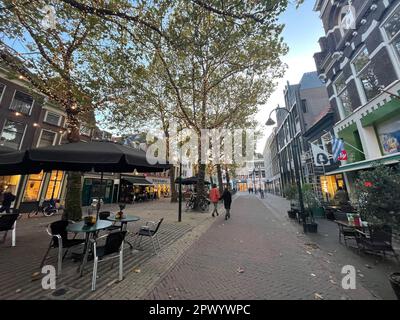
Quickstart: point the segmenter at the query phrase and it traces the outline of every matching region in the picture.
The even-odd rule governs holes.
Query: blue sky
[[[278,79],[278,86],[276,90],[269,100],[267,105],[261,107],[256,119],[259,119],[261,127],[264,133],[264,137],[260,140],[257,146],[257,151],[262,153],[266,140],[272,131],[272,127],[265,127],[264,125],[272,109],[279,105],[284,106],[283,90],[288,80],[292,84],[298,83],[305,72],[315,71],[316,69],[313,57],[314,53],[319,52],[318,39],[325,34],[322,26],[322,22],[319,18],[319,13],[312,11],[316,0],[306,0],[297,10],[295,4],[290,4],[286,11],[279,19],[285,26],[283,33],[284,40],[289,45],[289,53],[282,60],[289,66],[283,79]]]

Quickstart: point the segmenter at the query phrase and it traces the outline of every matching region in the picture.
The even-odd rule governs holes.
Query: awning
[[[385,156],[377,159],[367,160],[361,161],[354,163],[344,165],[333,171],[325,173],[328,177],[329,176],[347,172],[362,170],[369,169],[375,167],[379,164],[389,165],[391,164],[395,164],[400,162],[400,153],[395,153],[397,154]]]
[[[144,177],[129,177],[125,176],[120,179],[127,181],[129,184],[143,186],[153,186],[154,184],[150,182]]]

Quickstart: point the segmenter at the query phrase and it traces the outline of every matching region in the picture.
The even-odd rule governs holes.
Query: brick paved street
[[[60,216],[55,216],[48,218],[41,216],[29,219],[24,216],[17,224],[17,247],[11,247],[10,234],[7,238],[7,242],[0,245],[0,299],[100,299],[107,292],[107,299],[131,299],[138,295],[143,295],[146,289],[159,279],[160,275],[167,271],[188,246],[190,246],[202,231],[207,229],[212,221],[208,214],[192,212],[183,212],[182,222],[177,223],[177,203],[170,203],[170,199],[161,199],[159,200],[126,206],[125,213],[139,216],[142,220],[135,224],[131,224],[127,227],[132,232],[149,220],[156,221],[163,216],[164,220],[159,232],[161,250],[159,256],[155,255],[150,241],[143,240],[142,246],[144,250],[131,253],[128,246],[125,246],[124,265],[124,280],[120,283],[116,282],[118,275],[117,262],[112,270],[110,261],[99,266],[97,289],[93,294],[90,290],[92,264],[88,263],[85,274],[80,279],[76,271],[78,264],[70,259],[65,259],[63,263],[63,274],[57,281],[57,290],[43,290],[41,286],[41,274],[33,277],[34,273],[40,272],[39,265],[48,245],[50,239],[45,230],[47,224],[60,218]],[[52,249],[46,264],[56,265],[56,249]],[[119,208],[115,205],[106,205],[102,209],[115,211]],[[132,233],[127,238],[132,241]],[[129,289],[128,294],[123,293]],[[81,251],[78,247],[75,251]]]
[[[333,223],[321,220],[321,231],[316,235],[304,235],[299,225],[286,217],[287,201],[268,195],[264,201],[253,195],[240,194],[233,204],[232,219],[226,222],[220,215],[209,229],[183,256],[176,264],[143,298],[148,299],[313,299],[322,297],[324,299],[377,299],[382,298],[391,299],[395,298],[384,275],[380,275],[375,280],[372,275],[370,287],[377,281],[386,282],[377,290],[384,294],[379,295],[370,288],[366,288],[360,279],[368,274],[361,269],[369,260],[363,257],[354,258],[355,252],[337,243],[337,230]],[[345,290],[341,288],[341,266],[350,263],[358,262],[357,288],[353,290]],[[381,274],[385,272],[374,265],[369,273],[379,272]],[[394,264],[390,260],[387,264],[395,268]],[[331,244],[324,243],[329,236]],[[328,228],[332,235],[326,234]]]

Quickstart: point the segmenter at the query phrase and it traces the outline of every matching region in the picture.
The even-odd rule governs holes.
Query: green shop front
[[[115,183],[114,174],[104,174],[102,181],[100,176],[94,175],[85,176],[84,178],[82,192],[82,206],[89,206],[92,202],[93,198],[102,198],[104,203],[115,203],[117,200],[118,184]]]
[[[390,90],[393,94],[383,93],[366,105],[359,108],[352,114],[335,125],[335,131],[337,136],[343,139],[348,156],[348,160],[343,163],[338,169],[329,173],[329,175],[333,175],[341,173],[345,173],[346,183],[349,187],[351,193],[354,183],[358,176],[358,172],[364,170],[369,170],[380,164],[392,166],[397,165],[400,161],[400,97],[396,97],[395,95],[400,95],[400,83],[398,81]]]

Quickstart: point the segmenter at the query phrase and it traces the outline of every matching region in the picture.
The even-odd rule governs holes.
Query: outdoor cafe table
[[[88,258],[90,242],[90,236],[96,238],[98,231],[106,229],[112,225],[111,221],[102,220],[98,220],[95,224],[90,226],[86,226],[84,221],[68,225],[67,230],[68,232],[77,233],[85,233],[85,238],[84,255],[80,267],[80,276],[84,275],[83,274],[83,270]]]
[[[114,215],[107,217],[107,220],[114,222],[120,222],[121,224],[121,231],[126,231],[127,229],[127,223],[131,222],[135,222],[140,220],[140,217],[131,215],[126,215],[124,214],[122,218],[118,218]],[[132,249],[133,249],[133,245],[128,241],[125,242],[128,243],[131,248]]]

